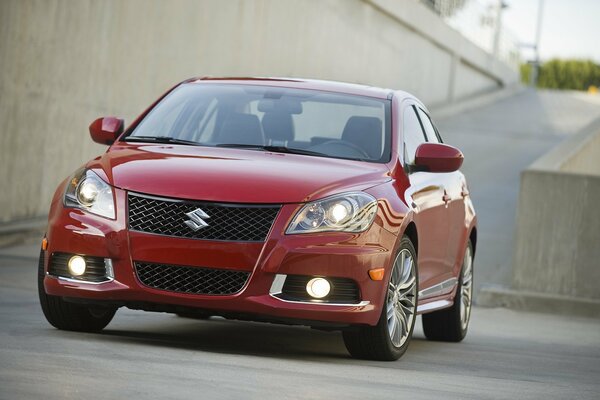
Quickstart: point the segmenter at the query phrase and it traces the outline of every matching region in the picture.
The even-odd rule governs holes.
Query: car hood
[[[92,161],[87,167],[94,169],[115,187],[131,191],[160,196],[211,201],[246,203],[296,203],[324,197],[339,192],[365,189],[389,180],[389,170],[384,164],[242,149],[176,145],[140,144],[119,144],[113,146],[103,155]]]

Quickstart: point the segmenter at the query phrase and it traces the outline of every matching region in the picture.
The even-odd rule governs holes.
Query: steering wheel
[[[312,147],[311,146],[311,150],[322,147],[344,147],[352,150],[360,156],[360,158],[371,159],[371,156],[363,149],[357,145],[351,142],[343,140],[339,140],[333,139],[317,145]],[[342,156],[347,156],[347,154],[335,154]]]

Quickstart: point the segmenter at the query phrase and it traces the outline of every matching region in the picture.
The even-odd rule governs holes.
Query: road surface
[[[339,333],[318,331],[307,328],[221,320],[197,321],[173,316],[122,309],[102,334],[88,334],[58,331],[46,322],[39,307],[35,285],[38,244],[0,250],[0,399],[129,399],[148,398],[173,399],[377,399],[389,398],[440,399],[596,399],[600,389],[600,321],[518,312],[502,309],[475,308],[468,337],[460,344],[438,343],[425,340],[419,322],[409,349],[401,360],[394,362],[353,361],[346,352]]]

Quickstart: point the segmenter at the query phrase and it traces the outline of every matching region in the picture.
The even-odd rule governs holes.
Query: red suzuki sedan
[[[111,117],[99,118],[90,125],[92,140],[110,146],[104,154],[86,163],[60,184],[53,198],[39,263],[39,297],[45,317],[56,328],[77,331],[99,331],[106,327],[119,307],[205,318],[212,316],[303,325],[341,330],[346,347],[353,357],[381,360],[397,360],[409,346],[417,314],[422,314],[424,331],[429,340],[462,341],[467,331],[471,310],[473,263],[476,241],[476,219],[464,176],[458,171],[464,158],[460,150],[444,144],[424,105],[412,95],[399,91],[332,82],[290,79],[205,78],[187,80],[169,90],[124,131],[123,120]]]

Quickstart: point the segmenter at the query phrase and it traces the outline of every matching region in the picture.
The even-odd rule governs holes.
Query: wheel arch
[[[477,227],[474,226],[471,230],[469,234],[469,240],[471,241],[473,253],[473,259],[475,256],[477,244]]]
[[[418,242],[418,234],[416,225],[414,221],[411,221],[406,227],[403,233],[405,235],[410,239],[413,244],[418,255],[419,251]]]

